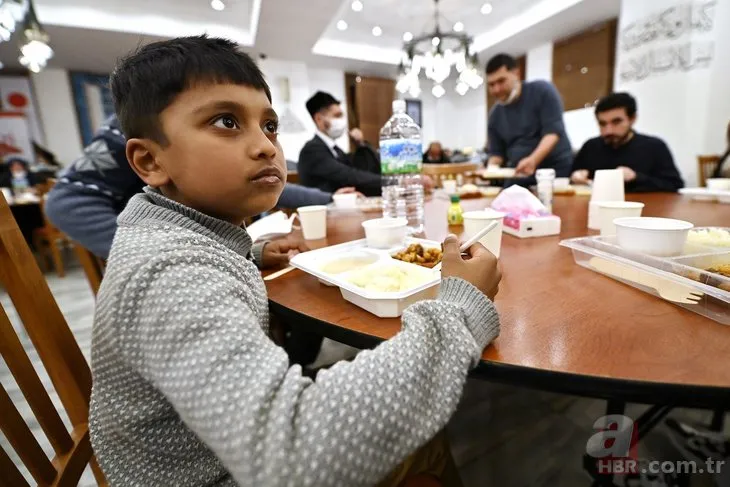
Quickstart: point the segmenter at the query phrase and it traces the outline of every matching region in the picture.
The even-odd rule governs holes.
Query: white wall
[[[486,116],[486,95],[484,86],[469,91],[463,96],[459,95],[447,81],[445,85],[447,92],[443,97],[437,99],[428,91],[424,90],[420,98],[422,102],[422,117],[423,121],[422,132],[424,151],[431,141],[440,141],[444,147],[452,149],[470,147],[477,149],[483,148],[486,142],[487,123]]]
[[[722,151],[722,134],[730,116],[730,105],[727,94],[727,87],[730,83],[730,71],[726,53],[730,46],[730,0],[716,0],[714,16],[714,26],[705,30],[695,29],[675,30],[670,38],[661,34],[654,38],[646,36],[643,31],[637,30],[636,36],[650,40],[633,44],[627,41],[631,38],[620,35],[623,29],[635,22],[639,25],[658,25],[645,20],[652,15],[664,12],[671,7],[686,4],[678,0],[647,0],[641,2],[623,0],[619,28],[619,40],[617,48],[615,91],[629,91],[638,101],[638,113],[637,130],[660,137],[667,142],[688,186],[697,185],[697,155]],[[715,56],[708,62],[703,62],[693,54],[710,45]],[[684,25],[671,18],[669,22],[679,26]],[[679,17],[680,22],[686,22],[687,18]],[[696,12],[693,20],[701,19]]]
[[[528,51],[526,57],[526,70],[525,77],[526,81],[531,81],[540,79],[550,81],[552,80],[553,52],[553,44],[550,42],[534,47]]]
[[[259,64],[271,88],[273,106],[281,118],[286,113],[295,117],[303,126],[303,130],[292,133],[282,132],[279,137],[286,159],[297,161],[302,147],[309,140],[313,137],[315,126],[305,106],[306,101],[318,90],[329,92],[336,98],[342,101],[342,107],[346,112],[345,91],[345,76],[343,71],[331,69],[315,69],[309,68],[302,62],[285,61],[272,59],[265,59]],[[345,151],[349,150],[349,139],[345,133],[336,143]],[[288,79],[289,93],[288,101],[283,79]]]
[[[585,142],[590,139],[599,136],[599,130],[594,113],[594,108],[587,108],[572,110],[564,113],[564,122],[567,134],[570,140],[572,148],[576,151],[580,149]]]
[[[81,140],[68,72],[62,69],[48,68],[32,76],[39,117],[43,126],[47,148],[56,155],[59,161],[64,164],[69,164],[79,157],[83,151]]]

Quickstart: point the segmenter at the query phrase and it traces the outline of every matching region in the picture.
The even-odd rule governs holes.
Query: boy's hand
[[[262,252],[262,268],[276,267],[284,264],[288,264],[289,260],[300,252],[305,252],[310,250],[302,240],[298,239],[280,239],[266,243]]]
[[[498,291],[501,275],[496,257],[483,246],[477,242],[467,250],[468,256],[466,260],[460,254],[458,239],[453,235],[448,235],[443,244],[443,260],[441,273],[443,278],[450,277],[456,277],[464,279],[476,287],[493,301]]]

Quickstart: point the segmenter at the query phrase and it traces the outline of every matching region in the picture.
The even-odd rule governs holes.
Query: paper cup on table
[[[614,223],[614,219],[628,217],[640,217],[645,203],[635,202],[625,202],[601,202],[598,204],[599,210],[600,234],[603,236],[616,235],[616,228]]]
[[[327,220],[327,206],[319,205],[301,207],[297,209],[297,217],[300,223],[304,239],[309,240],[314,240],[326,238]]]
[[[463,213],[464,229],[462,240],[465,241],[488,225],[493,221],[498,220],[498,225],[486,235],[478,241],[483,245],[499,259],[500,254],[504,213],[499,212],[488,208],[481,211],[471,211]]]
[[[443,180],[442,183],[443,188],[446,193],[451,195],[452,194],[456,194],[457,192],[457,182],[454,180]]]
[[[623,170],[618,169],[612,170],[597,170],[595,173],[592,188],[588,219],[588,228],[594,230],[600,230],[599,203],[606,202],[625,201]]]
[[[357,207],[357,201],[358,195],[355,193],[346,193],[344,194],[337,194],[333,195],[333,201],[336,208],[343,209],[353,209]]]

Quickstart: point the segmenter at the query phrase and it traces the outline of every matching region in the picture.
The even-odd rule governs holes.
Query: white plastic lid
[[[548,168],[544,169],[538,169],[536,172],[536,178],[539,179],[553,179],[557,176],[556,175],[555,169],[551,168]]]
[[[394,113],[404,113],[406,110],[406,100],[402,100],[398,99],[400,100],[394,100],[392,103],[392,109]]]

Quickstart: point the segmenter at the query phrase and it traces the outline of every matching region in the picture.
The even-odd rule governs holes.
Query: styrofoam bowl
[[[615,219],[613,223],[616,227],[616,236],[618,245],[627,250],[657,256],[672,256],[681,254],[685,245],[689,230],[694,227],[693,223],[674,219],[650,217],[626,217]]]
[[[708,189],[713,190],[721,190],[725,191],[730,190],[730,178],[711,178],[706,180],[706,184]]]
[[[407,232],[407,220],[404,218],[384,218],[366,220],[362,223],[365,233],[368,247],[386,249],[403,245]]]

